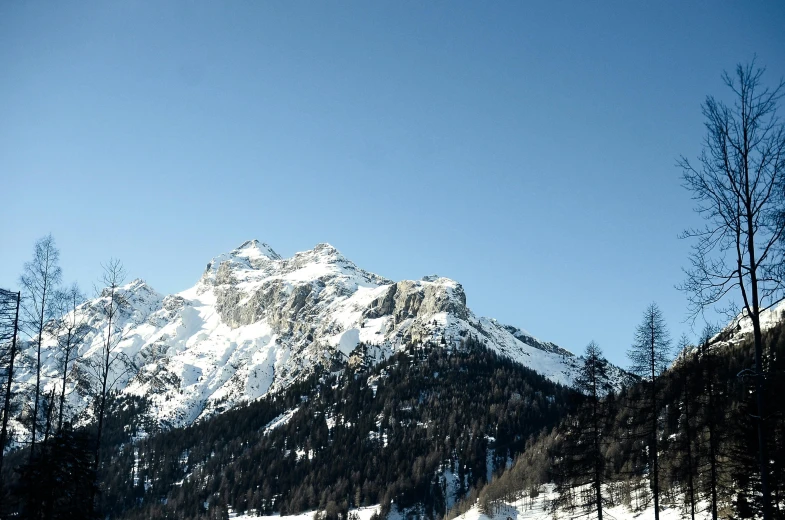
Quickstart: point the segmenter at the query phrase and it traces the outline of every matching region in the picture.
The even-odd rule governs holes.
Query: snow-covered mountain
[[[394,282],[359,268],[327,243],[284,259],[267,245],[254,240],[211,260],[197,285],[177,294],[163,296],[138,279],[120,288],[125,301],[119,322],[122,333],[119,349],[134,362],[136,369],[117,379],[116,390],[150,397],[159,420],[167,426],[179,426],[284,388],[320,367],[338,370],[361,342],[367,346],[366,356],[380,361],[407,344],[431,341],[449,348],[459,345],[462,337],[473,334],[495,350],[559,383],[571,383],[577,362],[574,355],[552,343],[539,341],[524,331],[489,318],[477,317],[466,305],[466,296],[459,282],[437,276]],[[97,354],[108,329],[100,311],[107,294],[79,306],[91,330],[78,354],[83,360]],[[57,384],[54,339],[50,338],[44,348],[46,387]],[[87,399],[72,391],[69,398],[74,408],[84,408]]]

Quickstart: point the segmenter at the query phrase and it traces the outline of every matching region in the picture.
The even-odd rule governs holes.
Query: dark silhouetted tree
[[[687,277],[681,287],[688,295],[692,316],[698,316],[708,307],[720,306],[735,315],[740,313],[733,301],[741,300],[741,319],[751,322],[755,344],[754,369],[762,508],[764,520],[772,518],[766,434],[766,409],[764,397],[765,359],[760,319],[762,311],[781,298],[783,286],[783,239],[785,231],[785,125],[777,115],[778,103],[785,91],[785,81],[771,89],[762,85],[763,70],[753,63],[737,66],[734,77],[725,72],[722,78],[734,97],[731,106],[709,95],[702,106],[706,129],[703,149],[696,166],[684,157],[679,161],[685,186],[692,194],[697,210],[707,222],[704,228],[687,230],[682,237],[694,240]]]
[[[614,413],[611,407],[613,400],[605,398],[614,391],[609,372],[609,365],[598,345],[593,341],[586,347],[574,385],[582,394],[582,402],[576,414],[567,421],[567,428],[562,448],[561,467],[562,481],[559,486],[560,495],[572,494],[572,486],[588,484],[592,487],[592,498],[583,506],[596,511],[598,520],[603,519],[603,486],[605,479],[605,455],[606,439]],[[565,502],[565,496],[561,496],[560,501]]]
[[[14,365],[17,354],[17,342],[19,326],[19,316],[21,296],[20,292],[13,292],[0,289],[0,347],[2,347],[2,364],[5,374],[5,383],[3,393],[2,425],[0,429],[0,499],[2,499],[4,490],[2,474],[4,455],[8,433],[8,424],[11,412],[11,407],[13,392]]]
[[[651,463],[649,475],[654,503],[655,519],[659,520],[659,508],[660,494],[658,453],[659,417],[658,401],[660,386],[660,376],[667,367],[670,361],[670,338],[661,312],[657,305],[653,303],[646,310],[641,324],[637,327],[634,342],[627,354],[631,364],[629,368],[630,372],[642,378],[646,390],[642,395],[642,400],[640,404],[641,415],[645,420],[642,426],[649,443],[649,456]]]

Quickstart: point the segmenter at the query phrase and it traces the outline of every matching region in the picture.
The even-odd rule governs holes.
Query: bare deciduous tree
[[[708,307],[718,306],[736,316],[739,310],[733,299],[741,299],[741,316],[752,323],[755,347],[755,373],[760,471],[764,520],[771,519],[771,502],[768,484],[768,459],[765,440],[764,357],[760,320],[761,312],[780,299],[783,293],[783,240],[785,232],[785,125],[777,116],[777,105],[785,90],[785,81],[772,89],[764,87],[761,82],[764,71],[753,63],[737,66],[734,77],[724,72],[723,79],[735,99],[731,107],[709,95],[702,107],[707,132],[697,166],[683,157],[678,163],[682,170],[684,184],[696,202],[696,210],[707,222],[704,228],[687,230],[682,237],[695,240],[690,257],[691,267],[686,270],[686,279],[680,287],[688,294],[692,318],[696,317]]]
[[[22,288],[22,309],[24,318],[23,322],[27,333],[36,346],[37,352],[35,364],[36,380],[33,402],[33,409],[31,425],[31,436],[30,459],[34,456],[36,440],[36,429],[39,418],[41,362],[41,353],[44,329],[47,322],[56,316],[56,308],[53,297],[61,280],[61,270],[58,264],[59,256],[59,251],[56,247],[54,239],[50,233],[37,241],[34,247],[33,259],[25,264],[20,280]]]
[[[85,390],[91,395],[96,415],[97,425],[95,456],[95,469],[99,467],[99,454],[106,416],[107,397],[119,380],[126,376],[133,367],[132,361],[118,348],[123,338],[120,323],[120,313],[128,303],[120,290],[126,274],[120,260],[113,259],[103,266],[103,273],[100,282],[103,287],[98,296],[98,307],[106,322],[106,331],[99,352],[80,361],[80,382]]]
[[[75,358],[89,328],[86,322],[86,317],[78,308],[85,298],[76,283],[56,295],[59,318],[53,322],[53,334],[57,339],[60,386],[60,391],[58,408],[57,431],[62,429],[65,407],[66,390],[71,369]]]

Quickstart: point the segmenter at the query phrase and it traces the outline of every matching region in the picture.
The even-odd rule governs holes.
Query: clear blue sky
[[[117,2],[0,2],[0,286],[12,287],[37,238],[52,231],[61,249],[64,277],[90,288],[106,258],[121,258],[131,278],[140,277],[165,294],[193,286],[210,258],[254,237],[286,256],[328,241],[362,267],[396,280],[436,273],[462,281],[473,311],[519,326],[577,352],[593,339],[619,364],[648,302],[659,302],[675,337],[684,329],[685,299],[676,289],[689,248],[676,235],[696,220],[674,164],[680,153],[694,158],[704,137],[699,105],[708,93],[725,94],[719,74],[756,54],[772,81],[785,74],[785,2],[527,2],[149,1]]]

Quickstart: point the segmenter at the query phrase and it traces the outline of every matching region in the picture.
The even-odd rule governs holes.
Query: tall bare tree
[[[106,322],[106,332],[99,352],[85,360],[82,368],[89,390],[93,397],[93,404],[96,410],[97,428],[95,454],[95,469],[99,467],[99,454],[106,416],[107,398],[109,393],[118,381],[128,373],[131,367],[130,361],[119,348],[122,338],[122,330],[120,324],[120,314],[128,304],[121,290],[125,277],[124,268],[119,260],[113,259],[103,265],[103,274],[99,283],[103,286],[98,298],[98,306]]]
[[[62,429],[65,407],[66,390],[71,369],[75,358],[86,334],[90,329],[87,323],[85,314],[79,311],[79,305],[86,299],[76,284],[73,284],[66,289],[58,293],[56,297],[58,308],[58,313],[60,317],[53,322],[53,334],[57,339],[60,386],[57,421],[57,432]]]
[[[684,184],[696,202],[696,211],[707,221],[703,228],[687,230],[682,237],[694,240],[685,282],[679,287],[687,293],[693,319],[709,307],[717,307],[749,320],[752,324],[755,348],[754,376],[757,405],[757,422],[762,503],[764,520],[771,519],[771,501],[768,483],[768,458],[766,444],[766,409],[764,401],[764,357],[760,318],[762,312],[782,297],[785,274],[783,267],[783,239],[785,235],[785,126],[777,114],[778,104],[785,91],[785,81],[772,88],[763,87],[762,80],[764,69],[757,68],[754,62],[747,65],[738,65],[733,76],[725,72],[722,79],[732,93],[733,101],[730,106],[710,95],[702,105],[706,131],[703,147],[696,166],[683,156],[678,163],[682,170]],[[733,304],[740,299],[741,307]]]
[[[58,264],[59,258],[59,252],[51,233],[35,242],[33,259],[25,264],[20,280],[22,288],[22,308],[26,332],[36,346],[36,359],[35,364],[36,380],[33,403],[31,434],[30,460],[34,456],[40,400],[41,352],[45,327],[48,321],[57,316],[53,297],[61,280],[61,270]]]
[[[659,520],[659,472],[658,449],[659,425],[658,402],[660,390],[660,377],[662,373],[668,366],[670,361],[670,337],[661,312],[656,304],[652,302],[646,310],[641,324],[637,327],[634,342],[627,354],[631,364],[629,369],[631,373],[641,377],[648,390],[647,400],[642,407],[643,416],[648,419],[648,425],[644,425],[644,431],[649,440],[649,449],[651,461],[650,480],[654,504],[655,520]]]

